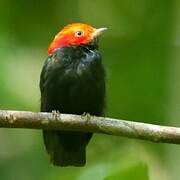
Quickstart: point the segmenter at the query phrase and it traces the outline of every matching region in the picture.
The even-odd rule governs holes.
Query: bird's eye
[[[75,36],[79,37],[84,35],[84,32],[82,31],[77,31],[75,34]]]

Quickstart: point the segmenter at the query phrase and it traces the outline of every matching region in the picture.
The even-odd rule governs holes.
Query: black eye
[[[78,37],[79,37],[85,34],[84,33],[83,31],[78,31],[74,34]]]

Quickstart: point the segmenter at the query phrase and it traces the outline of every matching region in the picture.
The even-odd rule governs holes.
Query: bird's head
[[[101,33],[107,29],[108,28],[100,28],[96,29],[89,25],[81,23],[74,23],[66,26],[56,35],[54,39],[50,45],[48,49],[48,53],[51,54],[58,48],[65,46],[70,46],[70,45],[74,46],[83,45],[92,45],[95,43],[97,43],[97,38]]]

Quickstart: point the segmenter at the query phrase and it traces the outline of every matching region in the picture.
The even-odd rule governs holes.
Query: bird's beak
[[[105,31],[108,29],[105,27],[96,29],[95,30],[93,33],[93,38],[96,38],[97,37]]]

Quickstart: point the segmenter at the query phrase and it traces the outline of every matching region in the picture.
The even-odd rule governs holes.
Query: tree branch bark
[[[131,121],[101,117],[92,116],[88,115],[81,115],[61,114],[57,112],[47,113],[37,112],[39,113],[24,111],[18,111],[0,110],[0,128],[20,128],[41,129],[45,129],[69,131],[79,131],[86,132],[101,133],[111,135],[122,136],[126,137],[146,140],[154,142],[169,143],[176,144],[180,144],[180,128],[167,126],[163,126],[150,124]]]

